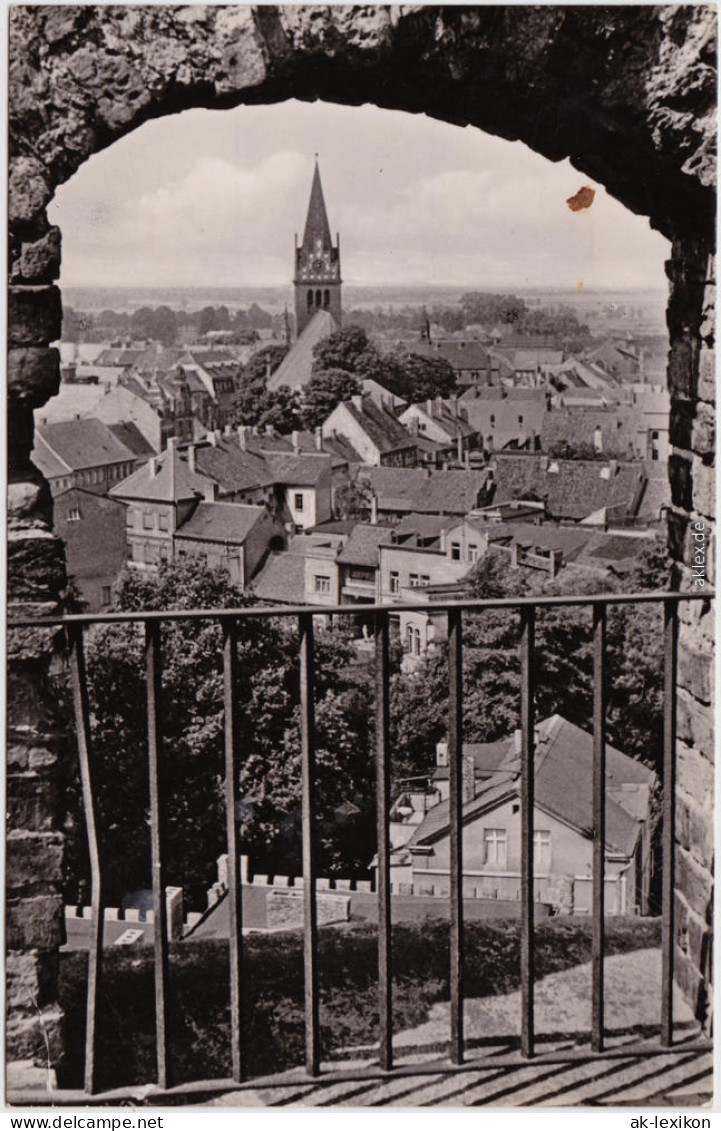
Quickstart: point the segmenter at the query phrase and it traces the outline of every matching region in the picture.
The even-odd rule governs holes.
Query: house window
[[[534,830],[534,868],[540,871],[549,871],[551,863],[551,834],[549,830]]]
[[[101,600],[103,605],[106,606],[111,603],[111,586],[103,586],[101,592]]]
[[[396,571],[390,571],[390,592],[395,594],[399,593],[400,586],[400,582],[399,573]]]
[[[69,509],[67,516],[67,522],[75,521],[79,521],[81,516],[80,515],[79,506],[74,506]]]
[[[523,415],[519,415],[518,418],[518,422],[519,426],[524,424],[524,419]]]
[[[143,529],[149,530],[153,529],[153,517],[152,512],[144,511],[143,514]]]
[[[505,869],[507,866],[507,833],[505,829],[488,828],[484,830],[483,838],[484,842],[484,856],[485,864],[487,865]]]
[[[127,547],[127,559],[133,562],[134,558],[134,548],[132,543],[129,543]]]
[[[461,560],[461,544],[458,542],[452,542],[450,556],[452,560],[459,561]]]
[[[420,585],[424,587],[430,585],[430,576],[421,574],[420,577]]]
[[[476,562],[478,559],[478,544],[469,544],[468,549],[468,561],[472,563]]]
[[[490,418],[490,425],[492,429],[495,425],[496,421],[496,419],[495,415],[491,415]]]
[[[315,592],[318,593],[329,594],[331,589],[331,580],[329,576],[319,575],[315,575]]]
[[[414,588],[419,586],[419,575],[416,573],[411,573],[409,576],[409,581],[410,587]]]
[[[419,656],[421,652],[421,644],[420,631],[418,627],[411,625],[409,625],[407,629],[407,634],[408,652],[412,655]]]
[[[294,493],[294,508],[298,511],[303,511],[304,507],[304,497],[303,493]]]
[[[126,512],[126,525],[131,528],[134,524],[135,512],[133,508],[128,508]]]
[[[159,529],[162,531],[169,531],[169,517],[167,513],[161,513],[159,516]]]

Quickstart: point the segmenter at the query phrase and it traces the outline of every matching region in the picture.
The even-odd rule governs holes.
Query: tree
[[[369,341],[366,333],[361,327],[354,325],[347,325],[318,343],[313,350],[313,374],[331,370],[343,370],[350,373],[358,374],[369,366],[377,355],[377,350]]]
[[[266,377],[273,374],[288,353],[288,349],[286,345],[273,344],[267,346],[253,354],[248,361],[242,375],[242,382],[251,382],[261,379],[265,381]]]
[[[191,907],[204,906],[204,891],[214,879],[215,859],[225,848],[223,795],[224,739],[222,635],[219,624],[211,620],[166,622],[162,629],[162,697],[160,712],[166,777],[163,800],[166,882],[184,887]],[[238,621],[238,659],[235,695],[243,746],[238,791],[243,851],[249,852],[257,869],[272,872],[299,868],[300,745],[298,643],[295,622],[254,618]],[[90,630],[86,645],[93,745],[98,765],[96,786],[108,902],[119,901],[128,890],[149,886],[147,730],[143,632],[135,625],[112,624]],[[345,875],[366,869],[374,850],[372,835],[371,683],[352,666],[353,644],[344,630],[316,633],[317,812],[320,834],[319,867]],[[222,570],[210,570],[196,560],[163,564],[157,574],[127,571],[120,580],[117,605],[120,610],[241,607],[250,603]],[[339,823],[335,816],[342,806],[352,813]],[[354,829],[351,856],[348,842],[350,826]]]
[[[395,387],[388,386],[395,394],[410,402],[414,402],[439,397],[450,397],[456,388],[456,380],[454,368],[444,358],[428,358],[412,353],[402,356],[396,356],[398,374]]]
[[[357,377],[342,369],[328,369],[314,374],[303,389],[303,422],[305,427],[311,430],[322,424],[339,403],[362,393],[362,385]]]

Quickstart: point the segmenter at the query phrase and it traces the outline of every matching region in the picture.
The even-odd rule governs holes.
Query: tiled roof
[[[259,506],[217,502],[201,502],[190,516],[177,531],[176,537],[202,541],[223,542],[238,544],[242,543],[258,520],[266,513],[264,507]]]
[[[110,490],[109,494],[117,498],[172,502],[187,501],[197,498],[203,498],[206,488],[212,484],[213,480],[192,471],[176,450],[168,450],[156,458],[154,475],[152,460]]]
[[[113,433],[106,424],[94,418],[86,418],[41,426],[38,430],[38,435],[53,455],[57,457],[65,467],[73,471],[85,468],[99,467],[133,459],[134,453],[119,439]],[[42,459],[42,446],[36,445],[36,454],[38,459]]]
[[[59,392],[44,405],[34,411],[34,420],[36,428],[63,421],[68,421],[78,418],[87,418],[92,416],[99,402],[105,394],[104,388],[99,385],[77,385],[62,383]]]
[[[622,504],[630,511],[644,477],[640,463],[618,463],[614,471],[606,461],[556,460],[544,456],[496,454],[494,458],[496,487],[493,502],[505,502],[521,498],[530,492],[546,502],[550,515],[561,518],[581,519],[607,506]]]
[[[375,380],[368,378],[361,382],[363,394],[371,397],[379,405],[389,401],[394,410],[405,407],[408,402],[402,398],[394,394],[385,388]]]
[[[281,604],[306,604],[305,587],[305,560],[304,556],[283,552],[270,553],[262,569],[254,578],[251,587],[253,593],[258,599]]]
[[[217,482],[222,493],[234,492],[272,485],[275,480],[264,457],[250,452],[243,452],[237,439],[232,437],[223,437],[214,444],[207,443],[197,445],[195,455],[197,471]]]
[[[592,528],[563,527],[548,523],[540,525],[506,522],[498,525],[487,525],[483,527],[490,541],[512,541],[524,546],[548,550],[560,550],[566,559],[570,559],[581,551],[593,536]]]
[[[379,546],[386,538],[388,534],[388,528],[376,525],[356,524],[353,529],[346,543],[338,557],[338,561],[347,564],[369,566],[377,566],[379,561]]]
[[[487,347],[481,342],[475,339],[465,340],[446,339],[435,341],[420,340],[409,344],[404,342],[405,352],[429,359],[438,358],[445,360],[456,370],[485,370],[488,366],[489,356]]]
[[[133,422],[124,422],[115,424],[108,424],[109,430],[138,458],[148,458],[156,454],[155,451]]]
[[[592,790],[593,740],[592,735],[556,714],[537,725],[536,732],[535,776],[535,802],[538,807],[566,822],[590,839],[593,826]],[[642,808],[636,800],[625,808],[616,801],[624,785],[649,790],[654,780],[653,771],[609,745],[606,745],[606,848],[630,855],[638,838],[639,822],[628,810]],[[506,739],[502,745],[507,756],[497,763],[497,771],[491,784],[463,807],[464,824],[495,807],[510,795],[520,791],[520,762],[515,743]],[[409,841],[409,845],[429,843],[448,831],[449,823],[449,802],[443,802],[430,810]]]
[[[120,348],[116,349],[110,348],[105,348],[95,359],[96,364],[103,366],[129,367],[135,365],[142,359],[146,352],[145,348],[136,349]]]
[[[485,776],[494,774],[499,768],[508,755],[508,749],[512,739],[507,739],[494,743],[463,743],[463,758],[473,757],[476,776]],[[433,775],[433,781],[444,781],[449,779],[449,766],[438,766]]]
[[[380,453],[386,453],[415,447],[415,440],[390,412],[378,406],[371,398],[366,396],[361,398],[360,405],[353,399],[342,402],[344,407],[366,434]]]
[[[284,385],[296,390],[303,388],[311,378],[314,361],[313,351],[316,345],[338,330],[338,326],[330,311],[319,309],[308,323],[278,368],[271,376],[267,383],[268,390],[273,391]]]
[[[377,497],[380,509],[386,510],[438,514],[463,515],[477,506],[484,500],[487,471],[440,471],[429,473],[423,469],[371,468],[364,467],[359,472],[359,480],[366,482]]]
[[[264,458],[271,475],[276,483],[289,486],[297,485],[302,486],[319,486],[325,478],[330,482],[331,466],[331,457],[322,454],[314,455],[296,455],[289,453],[267,453]]]

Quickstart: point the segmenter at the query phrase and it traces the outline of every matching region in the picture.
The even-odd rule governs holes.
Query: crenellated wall
[[[46,208],[55,191],[85,160],[146,120],[197,106],[218,108],[296,98],[385,106],[471,126],[524,143],[553,160],[567,158],[672,240],[669,310],[672,423],[670,544],[681,584],[692,586],[696,522],[708,525],[707,580],[713,581],[714,327],[713,243],[715,231],[716,33],[714,8],[694,6],[562,7],[192,6],[14,6],[10,14],[10,101],[8,378],[9,520],[8,598],[10,615],[53,612],[65,579],[62,546],[52,534],[50,492],[32,463],[33,411],[57,392],[60,358],[50,344],[60,337],[60,232],[48,224]],[[63,775],[70,756],[53,697],[52,676],[60,655],[55,635],[36,629],[10,640],[8,780],[8,1059],[16,1064],[15,1080],[56,1064],[61,1042],[55,987],[56,948],[62,938]],[[712,613],[698,604],[684,614],[680,637],[678,829],[679,982],[703,1015],[708,994],[712,759]]]

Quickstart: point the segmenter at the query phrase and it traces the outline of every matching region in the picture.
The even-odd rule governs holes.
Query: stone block
[[[45,894],[19,899],[9,899],[6,906],[6,944],[11,949],[45,949],[58,947],[64,940],[63,902],[61,894]]]
[[[680,949],[676,947],[674,955],[674,980],[679,987],[684,997],[690,1004],[696,1019],[703,1022],[705,1017],[703,982],[701,975],[692,962]]]
[[[710,872],[713,868],[714,854],[714,841],[713,810],[701,806],[684,790],[678,787],[676,795],[676,837],[678,842],[694,859],[697,863]]]
[[[695,339],[684,337],[672,341],[667,372],[668,385],[672,394],[683,398],[694,399],[697,394],[699,344]]]
[[[679,689],[677,693],[677,738],[689,746],[694,748],[705,756],[708,760],[713,760],[714,742],[714,712],[712,706],[703,704],[699,702],[683,689]]]
[[[331,883],[330,879],[326,878],[316,878],[316,890],[329,890],[331,887]]]
[[[63,542],[47,530],[32,529],[9,532],[7,546],[7,595],[9,601],[27,601],[39,596],[48,597],[60,593],[67,581]]]
[[[60,354],[56,348],[34,347],[12,348],[7,352],[8,396],[19,401],[26,401],[34,408],[42,406],[60,390]]]
[[[253,884],[257,885],[266,886],[270,884],[270,879],[268,875],[260,875],[256,874],[253,878]]]
[[[16,890],[27,885],[61,882],[64,847],[64,837],[56,832],[31,832],[12,830],[6,839],[6,880],[9,890]]]
[[[356,884],[356,890],[359,892],[370,892],[373,890],[372,881],[362,881],[358,880]]]
[[[335,886],[336,890],[341,891],[351,891],[351,881],[346,879],[335,879]]]
[[[10,346],[41,345],[57,340],[61,337],[62,313],[60,293],[56,286],[15,286],[9,288],[8,299],[8,338]]]
[[[61,242],[61,235],[59,227],[51,227],[43,237],[31,243],[23,243],[19,264],[20,275],[25,282],[42,283],[50,283],[59,278],[60,272]]]
[[[678,741],[677,746],[677,785],[687,793],[702,808],[711,810],[713,803],[714,781],[714,769],[712,761],[697,750],[689,747],[685,743]]]
[[[682,847],[677,844],[676,853],[676,866],[675,879],[677,888],[683,895],[691,910],[705,920],[711,904],[713,889],[713,879],[710,873],[695,861],[691,855]]]
[[[53,196],[53,189],[45,166],[36,158],[30,156],[14,157],[10,163],[8,186],[8,218],[11,226],[26,224],[36,219]]]
[[[700,457],[695,457],[692,466],[692,509],[701,514],[712,518],[715,513],[715,467],[705,464]]]
[[[273,880],[273,886],[282,888],[286,888],[290,886],[290,879],[288,876],[278,875],[274,875]]]
[[[31,1060],[16,1060],[7,1064],[6,1079],[8,1103],[19,1105],[23,1103],[23,1093],[31,1090],[36,1092],[40,1091],[50,1095],[57,1089],[57,1078],[55,1070],[45,1065],[35,1065]]]
[[[51,831],[54,826],[59,800],[59,787],[57,781],[47,776],[42,777],[31,771],[23,774],[8,774],[6,781],[6,798],[8,827],[15,830],[23,829],[34,832]]]
[[[713,673],[712,656],[699,648],[698,643],[685,639],[679,632],[678,661],[678,674],[679,686],[685,688],[695,697],[707,704],[711,702],[711,684]]]
[[[669,477],[671,488],[671,496],[673,505],[687,512],[692,509],[692,494],[693,490],[692,481],[691,462],[689,458],[674,451],[669,458]]]
[[[715,350],[707,348],[702,348],[699,357],[698,396],[703,402],[715,403],[716,389]]]
[[[58,1006],[48,1006],[31,1014],[17,1013],[9,1013],[6,1022],[6,1057],[8,1061],[17,1060],[30,1060],[37,1065],[57,1064],[63,1049],[62,1036],[63,1013]]]
[[[10,951],[6,959],[6,990],[5,1001],[7,1009],[12,1011],[23,1010],[30,1012],[47,1003],[54,993],[57,968],[57,960],[55,954],[32,950],[24,952]]]

